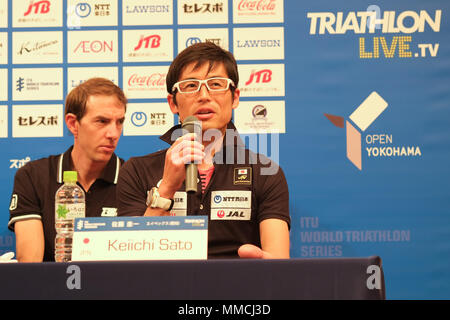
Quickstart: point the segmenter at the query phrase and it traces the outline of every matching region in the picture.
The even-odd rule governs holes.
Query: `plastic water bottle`
[[[58,189],[55,195],[55,227],[56,231],[55,246],[55,262],[66,262],[71,261],[72,251],[72,242],[74,226],[74,219],[77,218],[85,217],[85,194],[82,188],[77,185],[77,171],[65,171],[63,175],[64,184]]]

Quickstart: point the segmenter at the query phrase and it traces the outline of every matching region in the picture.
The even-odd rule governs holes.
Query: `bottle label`
[[[77,203],[73,204],[56,204],[55,212],[56,214],[56,219],[72,219],[85,217],[85,203]]]

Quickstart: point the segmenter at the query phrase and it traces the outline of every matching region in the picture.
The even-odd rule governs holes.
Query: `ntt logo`
[[[214,202],[216,203],[220,203],[222,201],[222,197],[220,195],[216,195],[214,198]]]

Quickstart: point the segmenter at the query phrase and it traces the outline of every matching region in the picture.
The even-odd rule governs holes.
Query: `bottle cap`
[[[66,182],[77,182],[77,172],[75,171],[64,171],[63,176],[63,181]]]

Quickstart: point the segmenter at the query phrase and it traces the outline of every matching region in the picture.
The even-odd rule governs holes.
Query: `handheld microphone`
[[[186,192],[192,192],[197,193],[197,183],[198,171],[196,163],[191,163],[186,165],[186,178],[185,180]],[[183,121],[182,125],[182,129],[187,131],[182,134],[191,133],[196,133],[197,137],[201,137],[202,131],[202,125],[201,121],[199,121],[197,117],[193,116],[189,116]]]

